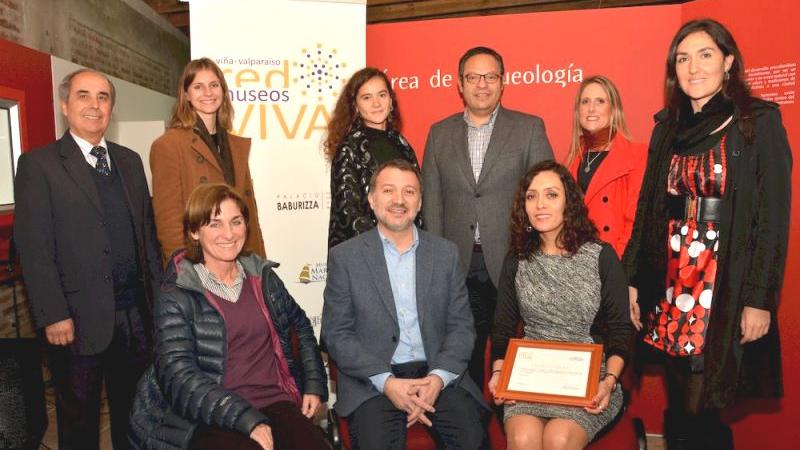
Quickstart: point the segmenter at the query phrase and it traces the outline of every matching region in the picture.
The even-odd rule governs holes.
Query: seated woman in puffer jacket
[[[322,430],[311,421],[321,402],[327,399],[327,379],[311,324],[305,313],[296,303],[273,270],[276,265],[255,255],[242,255],[249,215],[246,204],[232,188],[224,184],[202,184],[190,195],[183,219],[186,250],[177,252],[168,266],[156,309],[156,333],[155,360],[140,382],[131,415],[130,441],[134,448],[153,449],[201,449],[226,448],[261,450],[280,448],[330,449]],[[291,329],[296,331],[300,357],[292,356]]]

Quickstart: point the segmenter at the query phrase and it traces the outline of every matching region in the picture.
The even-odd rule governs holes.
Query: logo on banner
[[[329,192],[318,191],[320,192],[290,193],[280,193],[275,195],[276,205],[277,212],[292,212],[310,210],[329,209],[331,202],[331,196]]]
[[[314,131],[324,132],[330,119],[329,105],[334,103],[347,79],[347,63],[340,58],[336,48],[327,48],[319,42],[313,48],[301,48],[299,57],[295,60],[272,58],[239,58],[223,57],[217,59],[228,81],[230,98],[237,106],[235,133],[241,135],[247,135],[265,140],[271,137],[290,139],[310,139]]]
[[[310,97],[315,96],[318,102],[324,102],[326,94],[334,100],[340,95],[338,89],[345,83],[342,72],[346,66],[346,62],[337,60],[337,49],[325,50],[321,44],[317,44],[315,49],[309,50],[305,48],[301,50],[304,55],[299,61],[294,61],[293,66],[298,68],[300,73],[299,77],[293,79],[295,84],[299,84],[302,90],[301,95]]]
[[[298,282],[306,284],[317,282],[322,282],[326,281],[327,267],[326,263],[317,262],[319,263],[308,263],[303,265],[300,270],[298,277]]]

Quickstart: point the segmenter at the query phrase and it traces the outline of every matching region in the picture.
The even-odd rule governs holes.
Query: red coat
[[[647,147],[643,144],[628,142],[621,133],[617,133],[613,140],[609,152],[592,177],[585,194],[585,202],[589,210],[589,216],[596,226],[600,239],[611,244],[621,259],[631,234],[640,190],[647,159]],[[575,178],[580,159],[576,158],[570,166],[570,171]]]

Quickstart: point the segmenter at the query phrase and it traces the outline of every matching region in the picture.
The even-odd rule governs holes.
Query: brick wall
[[[24,26],[24,16],[22,6],[22,0],[0,0],[0,38],[16,42],[20,42]]]
[[[0,38],[8,40],[75,63],[101,71],[122,79],[174,97],[177,80],[189,58],[189,39],[143,3],[131,0],[0,0]]]
[[[169,95],[174,95],[174,83],[166,66],[128,47],[109,36],[102,34],[75,20],[71,20],[69,24],[70,34],[70,43],[72,48],[71,61],[78,64],[96,69],[108,74]]]

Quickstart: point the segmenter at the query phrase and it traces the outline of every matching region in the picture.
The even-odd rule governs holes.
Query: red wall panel
[[[662,105],[663,61],[670,35],[680,20],[680,6],[645,7],[478,17],[371,25],[367,27],[367,62],[395,78],[395,86],[405,127],[403,133],[421,156],[428,130],[434,122],[464,109],[455,84],[458,60],[465,50],[480,45],[492,47],[503,56],[507,74],[519,73],[518,84],[507,84],[502,99],[503,106],[543,117],[557,159],[562,160],[569,149],[573,103],[578,84],[575,80],[579,72],[585,77],[595,74],[603,74],[611,78],[620,90],[629,126],[636,141],[646,142],[653,125],[652,115]],[[429,82],[436,74],[452,76],[452,87],[432,87]],[[565,75],[565,84],[557,83],[559,71]],[[418,79],[418,87],[409,85],[414,76]]]
[[[0,38],[0,98],[5,91],[7,99],[20,100],[23,125],[20,131],[25,134],[22,138],[23,152],[41,146],[53,141],[55,137],[55,128],[53,106],[52,83],[50,56]],[[6,237],[13,222],[13,211],[8,213],[0,213],[0,259],[5,258],[7,254]]]
[[[50,56],[0,38],[0,53],[2,61],[2,70],[0,70],[0,86],[23,91],[25,96],[26,112],[25,116],[28,133],[27,139],[28,147],[22,150],[26,151],[50,143],[55,139],[55,133]]]

